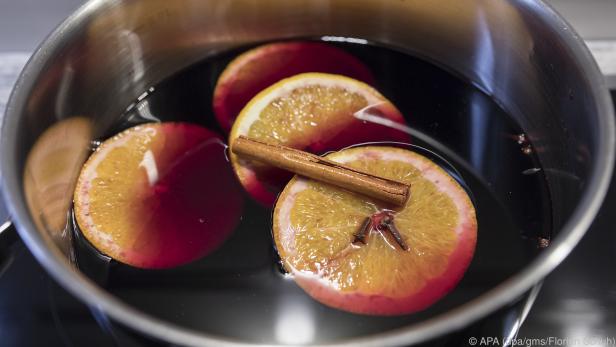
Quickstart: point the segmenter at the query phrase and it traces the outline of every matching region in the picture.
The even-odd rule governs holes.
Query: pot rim
[[[598,127],[600,144],[593,166],[588,185],[577,207],[553,243],[523,270],[480,296],[447,312],[413,325],[378,334],[317,346],[379,346],[392,346],[422,342],[462,328],[513,301],[538,283],[568,255],[588,229],[601,206],[611,180],[616,146],[614,116],[610,94],[598,66],[582,40],[567,22],[558,15],[555,10],[541,0],[526,6],[533,6],[566,32],[563,38],[572,50],[577,61],[581,62],[581,68],[591,83],[590,91],[596,100],[600,123]],[[98,10],[108,3],[103,0],[91,0],[79,8],[56,28],[35,51],[22,72],[10,96],[2,126],[0,141],[0,171],[2,175],[3,194],[14,223],[22,239],[41,265],[68,291],[93,308],[103,312],[124,325],[158,339],[179,345],[196,346],[275,346],[267,344],[253,344],[184,328],[141,312],[108,293],[85,276],[74,270],[47,234],[38,233],[25,203],[21,196],[19,174],[6,165],[17,161],[13,150],[18,119],[25,106],[26,98],[49,57],[62,46],[63,33],[93,17]]]

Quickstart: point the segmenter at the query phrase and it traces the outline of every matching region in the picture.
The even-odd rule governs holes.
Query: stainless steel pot
[[[12,94],[2,128],[1,146],[4,194],[19,234],[36,257],[52,276],[71,292],[89,305],[128,327],[173,344],[196,346],[239,346],[247,343],[187,329],[142,313],[107,292],[70,264],[71,250],[64,226],[76,172],[84,157],[87,143],[108,127],[122,111],[152,85],[191,63],[231,47],[258,41],[286,38],[328,35],[366,39],[411,51],[454,70],[500,102],[532,137],[534,144],[543,150],[537,154],[545,170],[552,199],[555,237],[551,245],[526,268],[488,292],[456,309],[402,329],[331,344],[339,346],[388,346],[418,343],[459,329],[495,311],[518,298],[536,284],[563,260],[584,234],[604,198],[612,171],[615,144],[613,112],[609,96],[598,68],[581,40],[567,23],[542,1],[514,0],[379,1],[375,0],[184,0],[180,1],[92,0],[79,9],[55,30],[38,49],[24,70]],[[47,171],[45,162],[54,161],[54,173]]]

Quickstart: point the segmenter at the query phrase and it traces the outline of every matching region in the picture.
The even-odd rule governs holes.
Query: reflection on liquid
[[[89,151],[90,140],[92,136],[92,127],[90,121],[83,117],[73,117],[59,122],[47,129],[37,140],[28,156],[24,171],[24,190],[28,206],[35,222],[39,230],[46,230],[63,251],[67,252],[69,244],[68,234],[65,229],[69,209],[71,205],[72,195],[81,166]]]
[[[146,173],[148,180],[150,186],[154,186],[158,180],[159,176],[158,169],[156,163],[155,157],[151,150],[147,150],[143,156],[143,160],[139,163],[139,167],[143,167]]]
[[[331,42],[339,42],[356,44],[360,44],[364,45],[368,44],[368,41],[364,39],[354,38],[350,37],[330,36],[323,36],[320,38],[322,41]]]
[[[147,100],[142,101],[137,107],[137,111],[138,111],[140,117],[146,120],[155,122],[159,122],[160,120],[152,114],[149,103]]]
[[[487,150],[487,137],[484,135],[489,131],[488,127],[489,123],[485,121],[490,116],[484,113],[490,108],[483,104],[485,99],[474,93],[470,98],[471,100],[469,110],[469,114],[470,120],[468,124],[470,136],[468,145],[469,145],[470,162],[475,168],[479,168],[479,172],[485,170],[484,163],[484,159],[486,156],[485,150]]]

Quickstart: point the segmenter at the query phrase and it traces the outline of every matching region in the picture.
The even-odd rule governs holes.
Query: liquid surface
[[[371,45],[337,45],[362,60],[372,71],[376,79],[375,87],[405,114],[414,145],[425,149],[469,191],[477,212],[478,230],[475,256],[463,279],[453,291],[427,310],[406,316],[386,317],[356,315],[327,307],[312,299],[280,270],[271,235],[271,209],[264,208],[247,197],[240,224],[226,242],[212,254],[185,266],[167,270],[142,270],[130,267],[98,255],[76,230],[75,244],[76,260],[81,270],[118,297],[140,310],[181,326],[224,337],[266,343],[296,343],[329,342],[345,338],[362,336],[397,328],[435,316],[479,296],[523,268],[537,253],[537,237],[549,237],[551,224],[549,196],[542,171],[520,129],[496,103],[469,83],[430,63],[403,53]],[[229,61],[243,50],[225,53],[193,65],[150,89],[149,95],[133,105],[108,134],[110,136],[132,125],[153,121],[183,121],[196,123],[223,134],[212,113],[212,94],[217,78]]]

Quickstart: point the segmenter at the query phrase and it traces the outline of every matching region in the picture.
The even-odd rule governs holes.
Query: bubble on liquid
[[[525,134],[523,133],[517,135],[517,143],[521,145],[526,144],[528,142]]]

